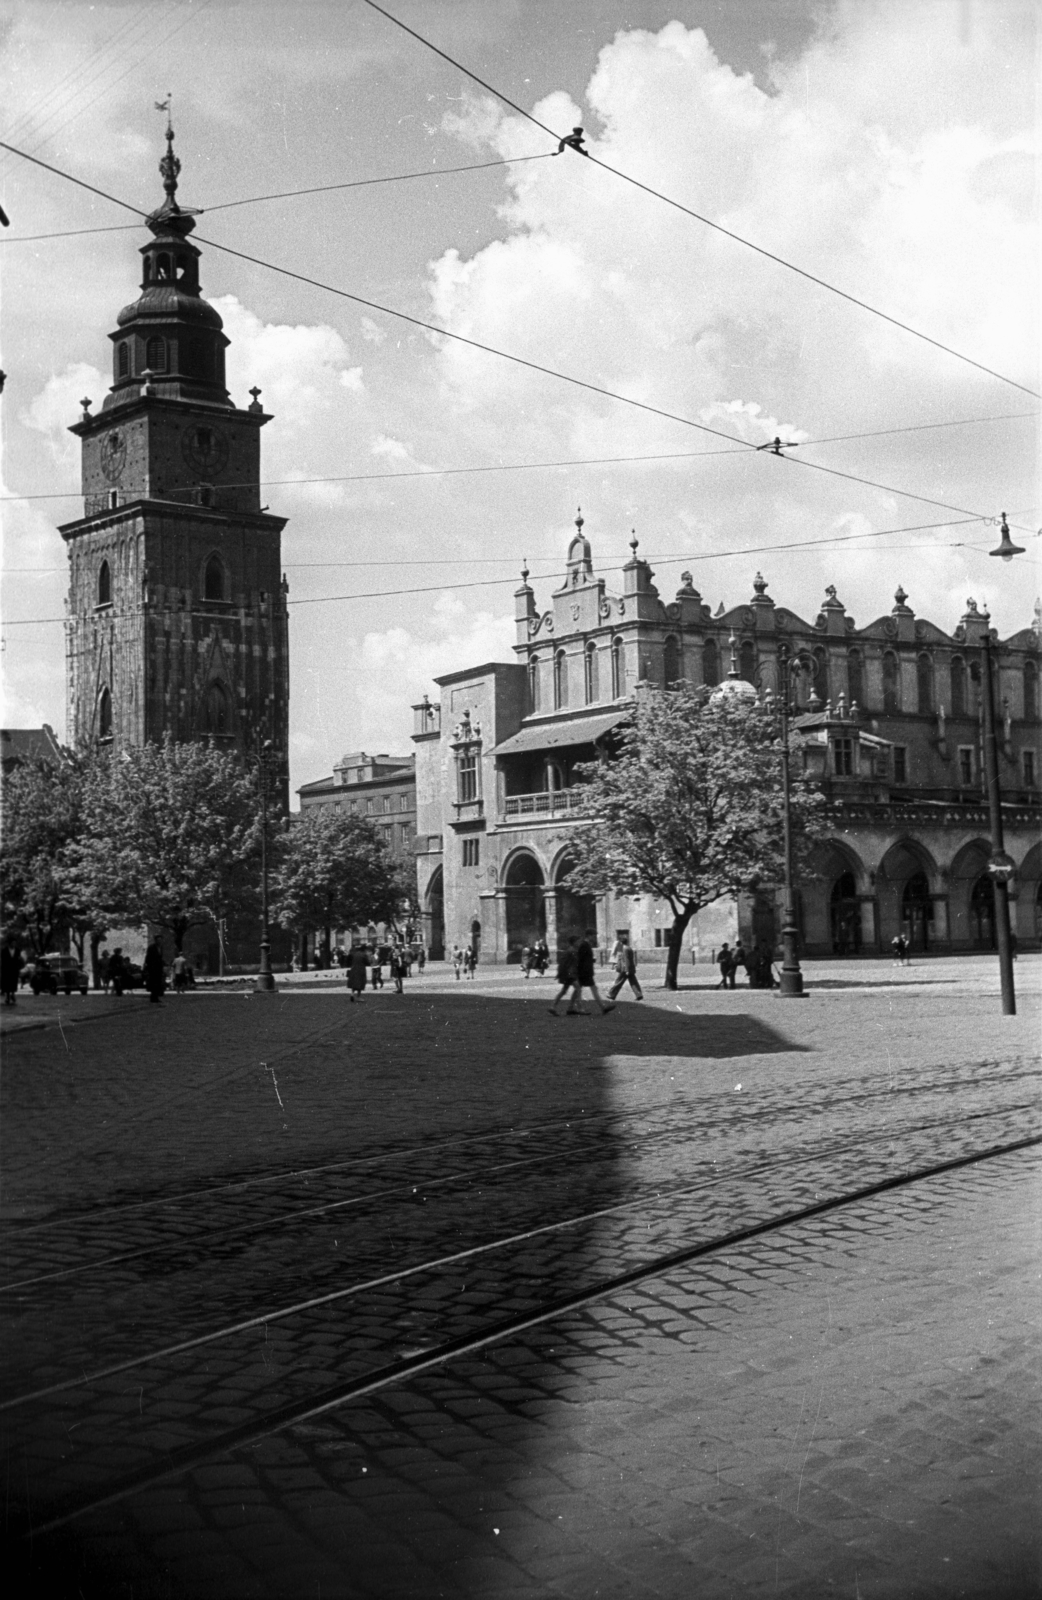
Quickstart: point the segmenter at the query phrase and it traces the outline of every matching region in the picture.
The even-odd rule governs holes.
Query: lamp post
[[[1012,858],[1005,852],[998,761],[997,735],[995,721],[991,629],[988,612],[984,616],[985,630],[982,642],[982,711],[984,756],[990,817],[991,855],[988,866],[993,886],[996,940],[999,960],[1002,1010],[1007,1016],[1016,1014],[1008,885],[1014,866]]]
[[[257,754],[258,780],[261,802],[261,933],[259,970],[255,982],[255,989],[259,992],[273,992],[277,985],[270,964],[267,837],[268,831],[268,784],[269,768],[274,756],[272,741],[266,740],[259,746]]]
[[[798,953],[799,931],[796,915],[792,841],[789,728],[790,704],[793,670],[801,672],[813,670],[812,665],[797,653],[793,654],[786,641],[779,641],[777,655],[779,678],[780,720],[780,755],[782,779],[784,891],[783,920],[781,934],[783,957],[779,988],[779,998],[804,998],[805,994]]]

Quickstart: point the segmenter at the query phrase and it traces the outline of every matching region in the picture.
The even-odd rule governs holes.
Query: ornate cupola
[[[174,152],[174,130],[168,121],[166,133],[167,149],[159,164],[165,195],[164,203],[145,220],[153,237],[140,251],[143,261],[142,294],[118,314],[118,328],[113,334],[113,387],[103,403],[104,412],[128,403],[143,394],[206,403],[224,408],[232,406],[225,385],[225,350],[228,344],[218,312],[201,298],[199,275],[200,251],[188,239],[195,226],[194,212],[179,205],[176,198],[181,162]]]

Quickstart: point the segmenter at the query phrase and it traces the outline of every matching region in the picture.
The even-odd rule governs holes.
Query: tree
[[[255,776],[237,754],[220,750],[212,744],[176,743],[168,735],[161,744],[148,744],[93,763],[83,797],[84,836],[68,855],[91,902],[104,906],[112,921],[143,922],[169,930],[179,953],[189,927],[217,920],[233,896],[244,872],[254,866],[260,839],[260,810]]]
[[[0,892],[5,920],[21,925],[36,956],[50,951],[61,934],[70,933],[82,962],[85,937],[103,934],[105,921],[74,869],[69,855],[83,831],[83,800],[90,773],[90,758],[66,751],[58,763],[38,758],[18,762],[3,780],[4,834],[0,855]]]
[[[276,921],[299,934],[321,933],[324,964],[329,966],[333,928],[350,928],[372,920],[392,921],[398,910],[404,893],[399,870],[372,823],[362,818],[337,812],[327,805],[305,809],[283,837],[272,888],[272,914]]]
[[[675,990],[683,935],[694,914],[725,895],[735,895],[764,879],[777,881],[783,870],[782,795],[778,719],[770,703],[678,685],[668,690],[642,689],[628,723],[623,726],[618,756],[583,766],[581,825],[573,841],[578,863],[569,876],[570,887],[581,893],[654,894],[667,901],[673,914],[664,987]],[[823,803],[801,775],[792,775],[791,808],[794,843],[801,851],[817,834],[816,812]]]

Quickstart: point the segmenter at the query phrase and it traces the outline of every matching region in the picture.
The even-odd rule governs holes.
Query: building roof
[[[493,753],[497,756],[538,751],[592,743],[630,716],[630,708],[622,708],[608,712],[569,721],[526,726],[497,746]]]
[[[0,754],[4,770],[19,760],[43,759],[57,763],[62,760],[62,752],[51,727],[45,723],[41,728],[29,729],[0,729]]]

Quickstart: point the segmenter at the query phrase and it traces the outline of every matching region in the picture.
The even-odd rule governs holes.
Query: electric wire
[[[839,297],[986,374],[1037,398],[1042,398],[1042,394],[960,352],[861,299],[731,230],[583,149],[581,154],[597,166],[697,221]],[[555,139],[561,137],[532,114],[373,0],[365,0],[366,4],[485,89],[495,97]]]
[[[197,234],[198,242],[238,259],[412,325],[437,337],[451,340],[576,387],[721,439],[757,455],[770,454],[773,459],[785,459],[790,464],[947,510],[972,518],[984,518],[984,514],[943,501],[800,458],[773,452],[739,439],[733,434],[574,376],[434,324],[408,313],[255,256]],[[26,156],[36,164],[141,216],[135,207],[33,156]],[[0,140],[0,148],[11,148]]]

